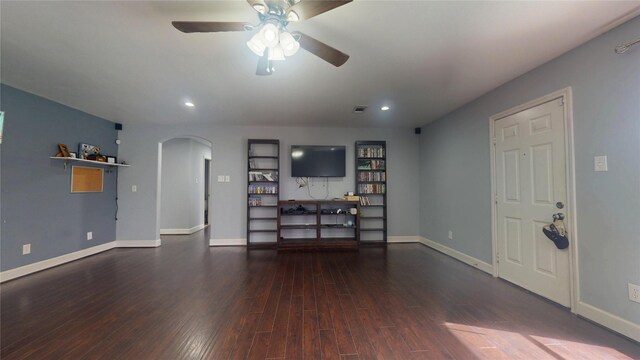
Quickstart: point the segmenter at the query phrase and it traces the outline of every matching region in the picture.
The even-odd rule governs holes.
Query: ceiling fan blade
[[[301,1],[288,8],[286,11],[286,18],[290,21],[295,21],[296,17],[291,14],[293,11],[299,20],[305,20],[313,17],[336,8],[346,4],[354,0],[301,0]]]
[[[299,36],[299,40],[298,41],[301,47],[324,60],[337,67],[341,66],[349,59],[349,55],[346,54],[322,42],[300,32],[295,32],[292,34]]]
[[[259,59],[256,71],[256,75],[263,76],[270,75],[272,74],[270,61],[268,59],[268,54],[265,50],[265,54]]]
[[[269,8],[265,1],[261,0],[247,0],[247,1],[252,8],[258,12],[264,15],[268,14]]]
[[[182,32],[187,33],[202,32],[206,33],[211,32],[238,31],[243,31],[247,30],[246,26],[251,26],[251,24],[242,22],[209,22],[187,21],[173,21],[172,24],[175,28]]]

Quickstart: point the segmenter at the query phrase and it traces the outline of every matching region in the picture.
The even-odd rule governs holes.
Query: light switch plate
[[[91,240],[93,239],[93,235],[92,232],[87,232],[87,240]]]
[[[132,185],[132,192],[137,192],[137,185]]]
[[[604,172],[608,171],[607,158],[607,156],[595,156],[594,159],[594,171],[599,172],[603,171]]]
[[[217,177],[217,181],[220,182],[224,182],[224,175],[218,175]]]
[[[23,247],[22,254],[25,255],[30,254],[31,250],[31,245],[29,244],[24,244]]]
[[[227,175],[225,177],[225,182],[230,182],[230,177],[231,176]]]

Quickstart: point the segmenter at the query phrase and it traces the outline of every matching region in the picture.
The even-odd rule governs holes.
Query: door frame
[[[491,193],[492,246],[493,276],[499,278],[498,246],[497,233],[497,188],[495,158],[495,143],[494,134],[496,121],[509,116],[540,105],[555,99],[563,99],[564,107],[565,154],[567,202],[565,210],[567,223],[567,228],[570,240],[569,255],[570,311],[577,314],[577,306],[579,298],[578,243],[576,208],[575,163],[574,150],[573,115],[572,94],[572,87],[567,87],[543,96],[494,115],[489,118],[490,126],[490,141]]]

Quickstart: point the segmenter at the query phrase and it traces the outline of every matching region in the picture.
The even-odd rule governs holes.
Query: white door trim
[[[565,150],[566,162],[566,178],[567,200],[565,211],[570,242],[569,251],[571,298],[571,312],[576,313],[579,299],[578,242],[576,211],[575,163],[574,150],[572,91],[571,87],[567,87],[494,115],[489,118],[490,126],[490,150],[491,184],[492,249],[493,277],[499,277],[499,265],[497,257],[498,246],[497,241],[497,213],[496,200],[497,196],[495,166],[495,144],[494,140],[495,122],[498,120],[558,98],[562,98],[564,103]]]

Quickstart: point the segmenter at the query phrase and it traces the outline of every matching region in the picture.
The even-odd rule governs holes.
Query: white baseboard
[[[413,243],[420,242],[420,237],[418,236],[388,236],[387,239],[387,243]]]
[[[160,229],[160,234],[163,235],[189,235],[194,233],[205,228],[205,224],[201,224],[191,228],[185,229]]]
[[[210,239],[209,242],[209,246],[246,246],[246,242],[247,240],[243,238],[239,238],[241,239]]]
[[[583,317],[593,321],[634,340],[640,342],[640,325],[639,325],[586,303],[582,301],[578,301],[577,306],[577,314]]]
[[[161,239],[155,240],[116,240],[116,247],[121,248],[153,248],[161,246]]]
[[[112,249],[116,247],[116,241],[110,242],[81,250],[49,259],[30,264],[16,268],[0,272],[0,282],[4,282],[10,280],[37,272],[60,265],[89,256]]]
[[[436,242],[420,236],[420,242],[425,245],[467,264],[477,268],[492,275],[493,275],[493,266],[485,262],[456,250],[448,247]]]

